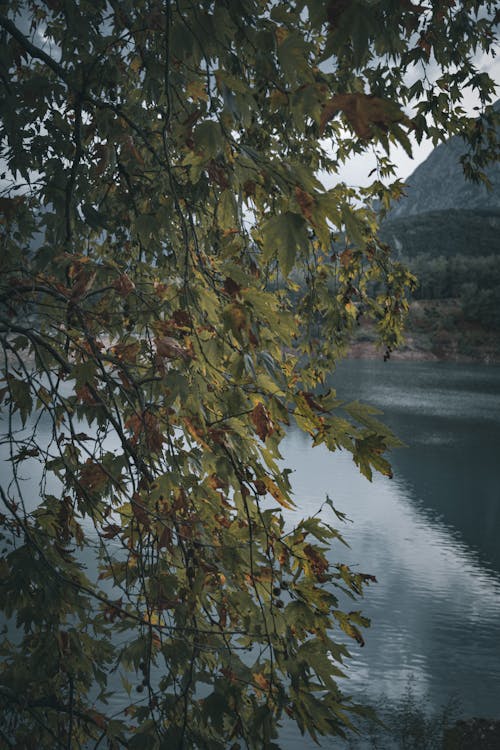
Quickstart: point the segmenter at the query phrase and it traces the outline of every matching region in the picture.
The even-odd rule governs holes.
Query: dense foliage
[[[384,222],[380,230],[380,238],[397,251],[399,256],[410,257],[429,255],[452,256],[460,255],[483,256],[500,253],[498,238],[500,231],[500,210],[484,211],[460,209],[450,209],[440,210],[436,205],[436,210],[431,212],[417,213]]]
[[[412,294],[415,300],[456,300],[460,306],[465,320],[476,321],[486,327],[500,328],[500,255],[462,255],[446,256],[427,253],[404,259],[405,263],[418,278],[418,285]]]
[[[7,747],[272,748],[285,714],[312,736],[343,733],[354,707],[336,685],[346,653],[339,630],[362,646],[365,620],[346,597],[356,597],[369,577],[327,560],[326,553],[341,537],[325,519],[329,504],[314,518],[296,521],[288,471],[280,462],[280,443],[291,423],[331,450],[346,449],[367,478],[375,470],[391,474],[384,452],[395,441],[367,406],[340,403],[326,381],[360,315],[373,317],[385,348],[398,345],[412,278],[377,239],[372,198],[387,206],[401,185],[388,186],[391,142],[411,149],[409,134],[438,138],[472,127],[460,106],[461,91],[471,86],[487,104],[493,82],[473,66],[473,53],[493,46],[494,2],[381,0],[268,2],[264,0],[24,0],[12,0],[0,13],[1,150],[2,154],[0,328],[2,352],[2,449],[0,601],[6,617],[0,652],[0,736]],[[379,162],[372,186],[360,193],[340,183],[324,190],[319,175],[333,174],[351,154],[374,148]],[[468,164],[482,168],[491,151],[471,128],[475,146]],[[306,280],[306,292],[291,305],[294,272]],[[127,706],[106,702],[120,680]],[[374,279],[380,285],[376,296],[367,293]],[[310,336],[320,320],[321,336]]]

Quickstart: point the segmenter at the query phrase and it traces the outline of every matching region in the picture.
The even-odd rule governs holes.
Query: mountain
[[[493,187],[489,191],[484,183],[477,184],[465,179],[460,160],[466,149],[463,139],[457,135],[434,149],[428,157],[412,174],[407,180],[406,195],[391,210],[383,222],[380,234],[382,239],[392,245],[400,253],[410,257],[422,252],[440,255],[464,254],[487,255],[500,252],[500,162],[491,165],[484,170]],[[500,100],[493,106],[500,112]],[[500,127],[497,134],[500,141]]]

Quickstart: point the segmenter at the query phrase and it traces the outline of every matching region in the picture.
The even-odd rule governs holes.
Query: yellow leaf
[[[269,477],[265,476],[262,481],[263,481],[265,486],[268,491],[277,502],[283,507],[290,510],[295,508],[294,503],[290,499],[285,496],[273,480]]]
[[[269,689],[270,685],[269,681],[267,679],[264,674],[260,673],[254,673],[253,676],[254,681],[263,691],[267,691]]]
[[[202,100],[207,101],[208,97],[205,86],[203,82],[199,80],[195,80],[188,83],[186,87],[186,95],[194,100]]]

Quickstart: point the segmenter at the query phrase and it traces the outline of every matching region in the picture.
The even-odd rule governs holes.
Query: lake
[[[463,714],[500,718],[500,466],[500,367],[438,363],[348,361],[342,364],[331,380],[341,400],[359,399],[381,408],[386,422],[409,447],[392,452],[394,479],[375,476],[372,484],[362,477],[347,453],[330,454],[322,445],[312,449],[307,437],[293,430],[283,444],[284,464],[294,469],[292,480],[298,511],[287,513],[288,520],[317,512],[328,493],[337,508],[352,520],[341,528],[350,550],[338,543],[330,552],[332,562],[345,562],[377,577],[378,583],[370,586],[360,602],[340,601],[341,608],[360,609],[372,620],[372,627],[365,632],[366,647],[349,642],[352,658],[346,666],[349,677],[341,686],[346,693],[376,702],[383,694],[389,702],[402,697],[410,680],[416,697],[428,699],[430,708],[437,708],[451,697],[459,698]],[[318,747],[287,724],[282,731],[282,747],[289,750]],[[129,702],[125,694],[113,697],[115,708]],[[324,741],[322,747],[336,748],[344,745],[333,739]],[[37,486],[32,475],[34,501]]]
[[[383,694],[389,702],[402,697],[410,680],[415,698],[427,699],[431,710],[457,697],[464,715],[500,717],[500,367],[435,363],[352,361],[342,363],[332,381],[340,399],[370,402],[384,412],[383,419],[409,447],[392,452],[393,480],[375,476],[372,484],[362,477],[347,453],[331,454],[321,446],[311,450],[306,437],[295,431],[287,439],[284,451],[287,465],[294,467],[292,484],[301,514],[315,513],[328,493],[337,508],[353,520],[342,529],[351,549],[339,545],[331,551],[331,561],[343,561],[377,577],[378,583],[367,588],[360,604],[346,606],[361,610],[372,619],[372,627],[364,633],[367,646],[350,645],[349,679],[342,686],[346,693],[365,696],[374,702]],[[288,727],[282,739],[286,750],[317,746],[297,739]],[[325,740],[323,747],[339,747],[338,742]]]

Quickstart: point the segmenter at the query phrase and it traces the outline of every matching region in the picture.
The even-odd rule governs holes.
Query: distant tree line
[[[468,320],[478,322],[487,327],[500,327],[500,256],[495,254],[481,256],[463,255],[447,256],[428,253],[421,253],[411,258],[406,258],[405,261],[418,279],[418,285],[413,294],[413,299],[420,300],[457,299],[460,303],[464,316]]]

